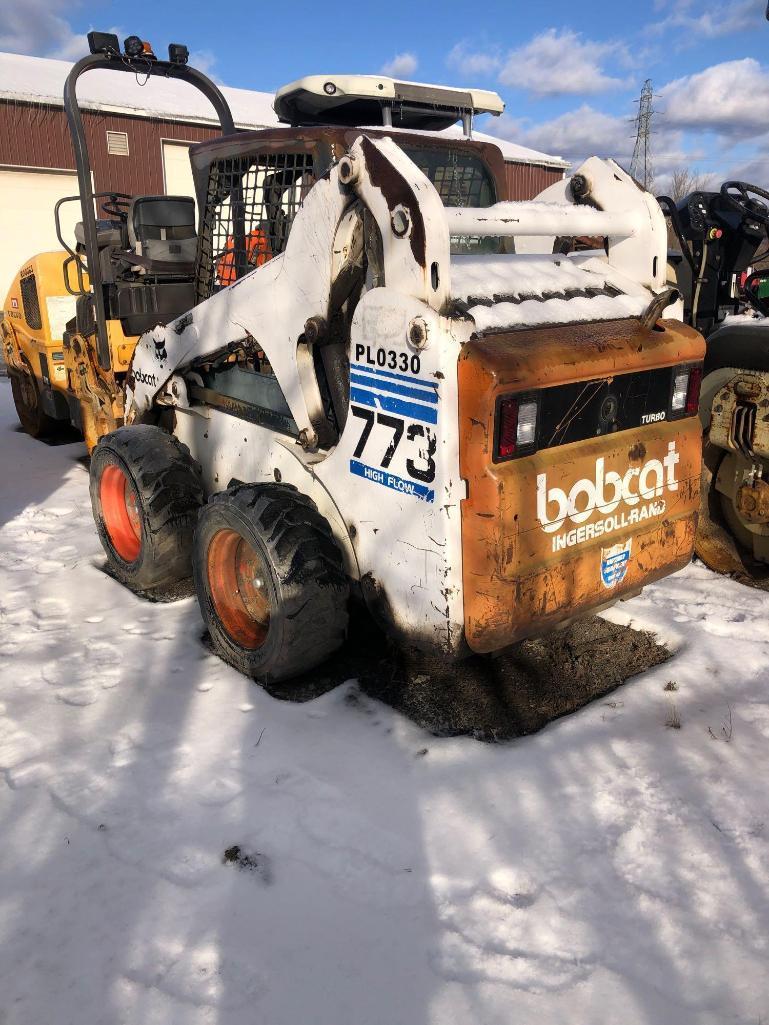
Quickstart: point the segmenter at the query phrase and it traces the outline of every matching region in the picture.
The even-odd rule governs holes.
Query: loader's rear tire
[[[31,374],[11,372],[10,377],[13,400],[19,420],[25,432],[34,438],[52,437],[62,428],[62,423],[46,414],[43,410],[40,398],[39,387],[36,380]]]
[[[201,611],[217,653],[242,673],[268,684],[295,677],[321,663],[344,642],[348,622],[347,603],[349,588],[340,552],[328,524],[311,500],[286,484],[240,485],[213,496],[200,514],[195,534],[194,561],[195,582]]]
[[[196,520],[204,499],[200,468],[182,443],[156,426],[133,425],[122,427],[100,439],[91,456],[90,489],[94,520],[113,576],[136,593],[162,599],[174,596],[181,582],[191,578],[193,538]]]

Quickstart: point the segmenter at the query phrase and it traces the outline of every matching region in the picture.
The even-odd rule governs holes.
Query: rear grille
[[[757,409],[755,403],[745,402],[739,402],[735,408],[732,421],[731,444],[746,457],[752,459],[754,455],[753,446]]]
[[[42,327],[42,322],[35,277],[34,273],[20,279],[20,286],[25,319],[29,328],[33,330],[40,330]]]

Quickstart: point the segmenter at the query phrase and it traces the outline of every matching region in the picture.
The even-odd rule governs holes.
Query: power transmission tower
[[[654,175],[651,146],[651,135],[653,134],[652,121],[655,112],[652,105],[653,93],[651,80],[647,79],[644,83],[638,103],[638,114],[633,120],[636,130],[636,139],[631,163],[630,174],[643,185],[646,190],[651,190],[654,180]]]

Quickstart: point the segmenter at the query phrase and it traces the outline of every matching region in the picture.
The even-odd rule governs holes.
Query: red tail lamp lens
[[[516,398],[506,398],[501,400],[499,407],[498,438],[498,458],[508,458],[515,454],[516,448],[518,413],[518,402]]]
[[[686,415],[694,415],[698,413],[701,383],[703,371],[701,367],[695,367],[690,370],[687,392],[686,403]]]

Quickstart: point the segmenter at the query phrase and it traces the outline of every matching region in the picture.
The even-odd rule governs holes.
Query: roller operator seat
[[[195,203],[192,198],[179,196],[141,196],[132,200],[128,212],[128,241],[138,260],[133,261],[137,270],[149,274],[189,275],[193,274],[197,248],[197,239],[195,217]]]

